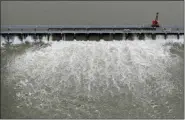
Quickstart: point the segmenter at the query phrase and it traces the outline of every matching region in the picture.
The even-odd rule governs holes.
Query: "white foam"
[[[12,43],[14,45],[16,45],[24,43],[16,36],[14,38],[13,36]]]
[[[151,79],[150,77],[155,78],[159,90],[159,94],[165,94],[172,89],[173,89],[173,85],[170,81],[170,75],[166,69],[170,63],[171,66],[179,61],[173,61],[174,58],[171,58],[169,50],[165,50],[163,44],[167,42],[166,40],[162,39],[156,40],[150,40],[142,41],[138,40],[130,41],[108,41],[110,42],[102,41],[98,42],[92,41],[58,41],[60,42],[53,41],[51,45],[45,48],[35,51],[28,51],[24,54],[16,58],[11,67],[10,68],[13,77],[18,76],[25,79],[33,79],[37,84],[35,89],[41,89],[43,85],[51,87],[53,91],[61,91],[65,92],[70,91],[71,87],[75,88],[68,94],[79,94],[95,96],[100,95],[107,93],[104,91],[110,91],[114,94],[125,92],[121,86],[126,84],[132,92],[138,96],[147,96],[148,88],[144,88],[147,80]],[[103,87],[103,91],[99,91],[101,87]],[[139,88],[143,85],[143,89]],[[29,89],[25,87],[24,89]]]
[[[25,44],[26,42],[30,43],[34,43],[36,41],[31,37],[33,36],[28,36],[23,40]]]
[[[5,47],[4,46],[6,43],[6,39],[5,38],[1,36],[1,47]]]
[[[42,37],[41,42],[45,43],[49,43],[48,39],[47,41],[47,36],[43,36],[45,37]]]
[[[164,35],[157,35],[156,38],[158,40],[164,39]]]

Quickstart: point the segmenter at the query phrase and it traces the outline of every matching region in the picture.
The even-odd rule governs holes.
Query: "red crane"
[[[158,18],[159,13],[157,11],[155,20],[152,21],[152,25],[150,26],[155,27],[160,27],[159,23]]]

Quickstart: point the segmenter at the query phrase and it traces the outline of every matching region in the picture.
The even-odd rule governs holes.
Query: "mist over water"
[[[1,94],[4,95],[1,113],[3,118],[88,118],[141,118],[183,118],[184,110],[183,82],[184,78],[184,39],[182,35],[178,41],[172,36],[165,40],[159,35],[155,41],[148,38],[143,41],[135,39],[134,41],[104,41],[102,40],[98,42],[92,41],[47,41],[46,38],[36,41],[41,41],[48,44],[35,44],[35,41],[29,36],[22,43],[16,36],[12,41],[12,45],[3,47],[1,60],[2,64],[1,68],[2,92]],[[5,43],[5,39],[1,38],[1,46]],[[31,44],[25,44],[25,41],[29,42]]]

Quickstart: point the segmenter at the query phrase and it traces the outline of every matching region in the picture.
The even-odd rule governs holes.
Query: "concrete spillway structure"
[[[169,26],[153,27],[142,25],[134,25],[114,26],[79,26],[73,25],[73,26],[47,25],[41,25],[37,26],[33,25],[16,25],[12,26],[1,26],[1,36],[8,40],[15,36],[18,36],[20,40],[22,40],[28,36],[32,36],[35,39],[39,39],[45,36],[47,36],[48,41],[51,36],[53,41],[54,40],[95,40],[97,41],[102,39],[107,41],[112,40],[132,40],[136,37],[140,40],[145,40],[146,37],[150,37],[155,40],[157,35],[162,35],[166,40],[169,35],[175,35],[178,40],[180,36],[185,34],[184,33],[184,29],[183,27],[173,26]]]

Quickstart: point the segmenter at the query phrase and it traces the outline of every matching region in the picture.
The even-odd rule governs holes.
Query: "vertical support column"
[[[26,34],[23,34],[23,39],[26,39]]]
[[[10,36],[10,28],[8,28],[8,34],[7,39],[9,44]]]
[[[63,35],[61,32],[61,40],[64,40]]]
[[[76,33],[74,33],[73,39],[76,40]]]
[[[136,33],[130,33],[129,38],[130,36],[130,40],[134,40],[135,34]]]
[[[89,39],[89,36],[87,32],[85,35],[86,35],[86,41],[90,40]]]
[[[112,39],[115,40],[115,33],[112,33]]]
[[[23,41],[23,33],[19,34],[21,35],[18,35],[21,42]]]
[[[103,33],[100,33],[99,36],[100,40],[103,39]]]
[[[144,34],[143,32],[143,40],[145,40],[146,36],[145,32]]]
[[[89,37],[88,28],[86,26],[86,41],[90,40],[89,39]]]
[[[152,35],[152,40],[156,40],[156,34],[152,33],[152,34],[151,37]]]
[[[48,42],[49,41],[50,35],[48,32],[47,37]]]
[[[34,39],[36,42],[37,39],[36,28],[34,28]]]
[[[62,32],[62,29],[60,29],[61,31],[61,40],[64,40],[64,36]]]
[[[35,32],[36,39],[35,37],[35,41],[39,40],[40,43],[39,35],[36,33]]]
[[[9,32],[7,38],[9,44],[10,39],[10,35]]]
[[[109,33],[109,41],[111,41],[112,37],[112,33]]]
[[[136,35],[139,41],[140,39],[141,41],[141,33],[137,33],[137,35]]]
[[[49,29],[48,27],[47,32],[47,38],[48,42],[50,38],[51,33],[50,35]]]
[[[23,43],[23,29],[21,29],[20,39]]]
[[[63,29],[59,29],[61,30],[61,34],[62,40],[65,40],[65,33],[63,33]]]
[[[129,40],[130,36],[129,32],[128,34],[127,32],[125,35],[125,40]]]
[[[57,39],[57,35],[58,34],[54,33],[52,35],[53,40],[52,38],[53,41],[59,40]]]
[[[164,35],[165,41],[167,38],[167,33],[165,33]]]
[[[137,35],[139,40],[144,40],[145,37],[143,33],[138,33]]]
[[[180,39],[179,27],[178,29],[177,27],[177,39]]]
[[[98,40],[99,42],[101,38],[100,37],[100,33],[98,33]]]
[[[64,40],[66,40],[66,34],[65,33],[63,34]]]
[[[113,30],[112,35],[112,39],[115,40],[115,31],[113,27],[113,29],[112,32]]]
[[[75,28],[73,29],[74,31],[74,38],[72,39],[76,40],[76,37]]]
[[[122,40],[126,40],[125,35],[125,33],[122,33]]]
[[[34,40],[35,42],[37,38],[37,37],[36,33],[34,33],[34,38],[33,36]]]
[[[44,34],[40,33],[42,34],[38,34],[38,37],[41,42],[44,36]]]
[[[89,33],[86,33],[86,39],[88,42],[89,38]]]
[[[99,33],[99,40],[103,39],[102,38],[102,33]]]
[[[50,36],[49,29],[47,31],[47,40],[49,41]]]
[[[180,33],[178,31],[177,38],[178,39],[180,39]]]

